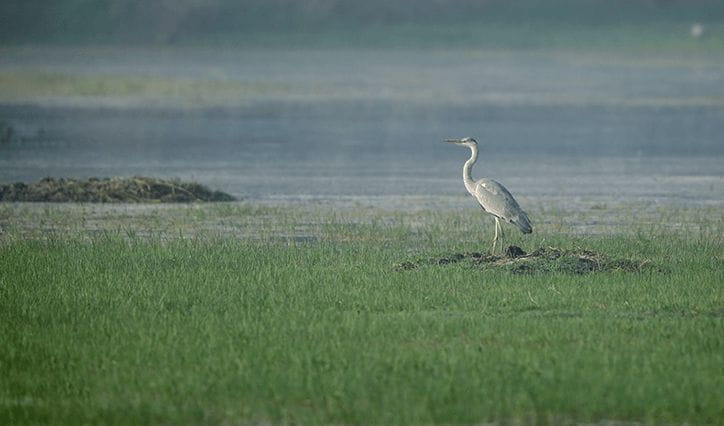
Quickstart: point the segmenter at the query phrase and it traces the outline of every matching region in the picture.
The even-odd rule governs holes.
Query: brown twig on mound
[[[145,202],[198,202],[221,201],[234,201],[234,197],[226,193],[218,191],[213,191],[197,183],[135,176],[128,178],[90,178],[86,180],[81,180],[61,178],[56,179],[48,177],[32,184],[26,184],[21,182],[10,184],[0,184],[0,201],[33,202],[99,202],[103,203],[122,202],[132,203]]]

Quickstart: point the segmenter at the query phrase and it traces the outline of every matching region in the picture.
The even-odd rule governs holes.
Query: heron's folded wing
[[[516,218],[520,214],[521,210],[517,202],[506,188],[498,182],[491,179],[480,179],[475,186],[475,196],[478,201],[485,210],[499,217],[509,221]]]

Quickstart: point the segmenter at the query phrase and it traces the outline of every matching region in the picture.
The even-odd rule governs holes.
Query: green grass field
[[[157,223],[170,222],[179,229],[141,235],[122,211],[107,215],[104,227],[90,217],[77,229],[67,224],[90,213],[67,207],[4,206],[0,217],[0,424],[87,424],[410,423],[511,423],[620,422],[717,424],[724,421],[724,255],[720,215],[706,215],[693,233],[633,224],[602,236],[577,236],[555,222],[556,212],[535,212],[540,225],[528,239],[509,231],[510,242],[528,249],[541,246],[582,247],[615,257],[649,262],[657,266],[641,272],[515,274],[476,267],[472,264],[429,265],[402,272],[392,265],[410,258],[488,247],[492,226],[480,229],[481,218],[459,212],[328,213],[305,242],[277,236],[298,230],[301,218],[283,215],[283,210],[237,205],[178,208],[190,215],[181,220],[167,207],[155,209]],[[214,231],[188,238],[185,229],[215,220],[230,227],[262,218],[254,238],[229,237]],[[31,219],[42,232],[28,231],[20,216]],[[669,215],[687,220],[687,212],[668,210]],[[137,221],[155,227],[146,217]]]

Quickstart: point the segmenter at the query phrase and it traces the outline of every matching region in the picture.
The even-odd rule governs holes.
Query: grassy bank
[[[254,240],[214,237],[179,239],[170,235],[140,238],[128,233],[107,231],[97,234],[54,233],[30,240],[11,229],[0,250],[0,372],[0,423],[98,423],[115,424],[170,423],[178,424],[260,422],[343,423],[402,423],[512,421],[547,423],[607,420],[684,423],[719,423],[724,417],[719,396],[724,392],[722,337],[724,318],[721,225],[714,216],[705,231],[689,235],[673,231],[641,229],[610,237],[574,237],[544,225],[528,240],[511,234],[511,241],[527,248],[549,245],[565,248],[583,247],[614,257],[649,262],[658,266],[641,272],[512,274],[502,270],[480,269],[464,262],[397,270],[393,264],[420,255],[437,255],[474,248],[470,242],[488,235],[456,238],[469,229],[463,215],[452,212],[414,226],[407,219],[420,214],[398,214],[396,219],[351,223],[351,212],[318,225],[314,243],[266,237]],[[282,214],[272,209],[247,212],[253,217]]]
[[[569,0],[464,1],[410,0],[391,2],[376,0],[364,3],[332,0],[320,3],[307,1],[217,0],[200,3],[187,1],[149,5],[137,0],[108,0],[97,2],[62,0],[54,3],[52,7],[40,7],[34,2],[13,2],[0,6],[0,44],[52,44],[221,45],[275,47],[460,47],[464,46],[507,49],[548,47],[666,49],[722,49],[724,6],[716,0],[687,1],[681,0],[653,1]],[[701,22],[706,30],[695,40],[688,35],[693,22]]]

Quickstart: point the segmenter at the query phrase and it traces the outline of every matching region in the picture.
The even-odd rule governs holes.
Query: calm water
[[[29,50],[2,50],[0,76],[27,74],[168,80],[183,86],[201,82],[201,88],[177,94],[165,90],[122,93],[30,93],[25,97],[0,94],[0,122],[13,133],[0,146],[0,181],[31,181],[46,176],[86,177],[93,176],[148,175],[194,179],[246,199],[364,197],[385,196],[393,203],[396,195],[428,196],[461,194],[460,169],[469,153],[464,149],[439,142],[447,137],[475,136],[483,145],[475,176],[496,177],[521,199],[586,198],[722,205],[724,194],[724,58],[689,56],[655,56],[543,52],[411,51],[371,51],[252,52],[192,50]],[[241,94],[228,95],[214,85],[219,82],[246,88]]]

